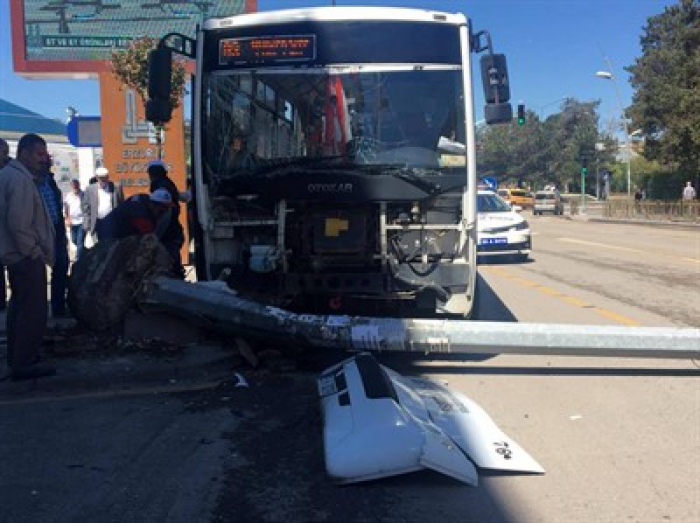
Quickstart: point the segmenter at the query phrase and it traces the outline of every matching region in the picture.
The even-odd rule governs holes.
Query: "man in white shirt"
[[[105,217],[124,200],[121,188],[109,180],[109,170],[103,167],[99,167],[96,171],[97,182],[89,185],[86,190],[82,200],[83,222],[83,226],[85,233],[91,233],[94,241],[97,223]]]
[[[682,198],[682,199],[687,201],[694,200],[696,196],[696,192],[690,181],[688,181],[685,188],[683,189]]]
[[[71,182],[71,191],[64,198],[64,214],[66,218],[66,224],[69,228],[71,240],[76,248],[76,261],[80,258],[84,245],[84,236],[83,219],[82,204],[83,192],[80,187],[80,181],[74,178]]]

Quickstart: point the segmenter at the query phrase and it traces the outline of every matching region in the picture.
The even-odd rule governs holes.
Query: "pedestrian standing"
[[[0,260],[8,269],[11,296],[6,319],[7,331],[7,357],[13,381],[55,375],[55,369],[51,366],[40,362],[40,349],[47,322],[47,303],[46,294],[47,280],[46,265],[54,266],[55,232],[48,212],[34,181],[49,170],[50,160],[45,141],[37,134],[26,134],[19,140],[16,159],[9,162],[0,172]]]
[[[0,311],[5,310],[7,301],[6,290],[5,266],[0,263]],[[9,144],[4,139],[0,138],[0,169],[4,168],[10,161],[9,150]]]
[[[184,270],[181,259],[181,250],[184,243],[184,232],[179,218],[180,214],[180,194],[174,182],[169,178],[166,164],[160,160],[149,162],[147,170],[150,181],[150,190],[152,194],[159,189],[166,189],[171,196],[173,204],[172,208],[162,217],[157,229],[157,233],[163,244],[173,260],[173,268],[175,274],[184,278]]]
[[[84,247],[84,235],[82,205],[82,199],[84,194],[80,187],[80,181],[74,178],[71,182],[71,191],[64,197],[64,212],[67,224],[70,230],[70,237],[72,242],[76,248],[76,262],[80,257]]]
[[[686,185],[683,190],[682,195],[682,199],[688,201],[694,200],[696,196],[696,191],[694,187],[692,185],[691,181],[687,181]]]
[[[85,234],[90,233],[95,241],[97,223],[103,219],[124,200],[121,188],[109,180],[109,170],[104,167],[99,167],[96,171],[97,182],[89,185],[86,189],[82,202],[83,220],[83,226],[85,230]]]
[[[69,265],[68,248],[68,242],[63,211],[63,196],[50,169],[53,163],[49,157],[49,167],[35,179],[36,184],[52,223],[55,233],[54,263],[51,267],[50,293],[51,297],[51,311],[53,317],[63,317],[67,316],[66,305],[66,294]]]

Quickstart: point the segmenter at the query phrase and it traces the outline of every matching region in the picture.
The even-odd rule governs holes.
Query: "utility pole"
[[[625,142],[625,159],[627,175],[627,189],[628,199],[631,198],[631,140],[626,113],[621,97],[620,91],[615,77],[612,71],[612,65],[608,57],[604,56],[605,60],[608,66],[609,71],[600,71],[596,72],[596,76],[600,78],[612,81],[615,89],[616,95],[620,110],[623,123]]]

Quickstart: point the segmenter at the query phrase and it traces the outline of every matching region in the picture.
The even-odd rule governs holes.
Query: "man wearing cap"
[[[8,268],[11,296],[7,314],[7,357],[13,381],[56,375],[53,367],[40,362],[40,350],[47,323],[47,280],[46,265],[52,266],[54,262],[55,233],[49,213],[37,187],[36,180],[49,169],[50,161],[45,140],[38,135],[30,133],[25,135],[19,140],[16,160],[11,160],[0,172],[0,261]]]
[[[172,209],[172,198],[166,189],[159,189],[149,195],[139,194],[133,196],[122,203],[98,223],[96,232],[101,241],[110,238],[121,239],[129,236],[156,233],[156,226],[160,218]]]
[[[180,194],[174,182],[168,177],[167,170],[167,165],[161,160],[156,160],[149,163],[147,169],[150,181],[150,189],[151,194],[160,189],[164,189],[168,191],[174,204],[169,213],[166,213],[161,219],[157,227],[158,235],[166,249],[173,259],[175,273],[184,276],[184,270],[182,266],[180,253],[184,242],[184,232],[179,219],[180,213]]]
[[[83,226],[86,234],[89,233],[93,236],[93,241],[96,231],[98,222],[102,220],[114,209],[124,201],[123,194],[121,188],[109,180],[109,171],[104,167],[99,167],[96,171],[97,182],[87,187],[82,201],[83,219]],[[97,236],[99,239],[99,232]]]

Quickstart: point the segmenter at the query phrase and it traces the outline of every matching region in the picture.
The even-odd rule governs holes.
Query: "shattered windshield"
[[[219,177],[232,177],[270,171],[270,167],[288,164],[304,165],[337,163],[346,168],[366,168],[375,165],[431,169],[464,165],[464,106],[460,71],[454,68],[429,70],[362,71],[337,73],[325,68],[312,71],[268,72],[228,72],[210,75],[204,89],[203,134],[207,173]]]

